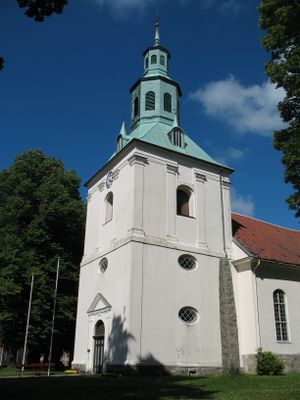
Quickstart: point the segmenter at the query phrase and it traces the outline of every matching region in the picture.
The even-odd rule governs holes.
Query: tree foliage
[[[26,9],[25,13],[28,17],[33,18],[37,21],[40,22],[44,21],[44,18],[50,16],[54,13],[61,14],[65,6],[68,2],[68,0],[17,0],[17,2],[21,8],[25,8]]]
[[[286,93],[284,100],[279,103],[278,107],[283,121],[288,124],[286,128],[278,131],[274,131],[274,147],[283,152],[282,162],[284,167],[284,177],[286,183],[290,183],[293,187],[294,191],[287,201],[289,208],[296,211],[295,216],[300,218],[300,0],[262,0],[259,7],[260,15],[260,27],[266,30],[266,34],[262,39],[262,43],[265,49],[271,52],[271,59],[266,65],[266,72],[270,77],[272,82],[285,89]]]
[[[30,288],[31,274],[35,273],[31,320],[29,335],[29,345],[48,355],[57,256],[61,257],[61,266],[58,285],[56,331],[54,344],[57,350],[72,350],[79,269],[82,254],[85,213],[85,206],[80,198],[79,189],[80,180],[74,171],[66,171],[60,161],[46,156],[39,149],[18,155],[10,169],[0,171],[0,329],[0,341],[13,352],[23,346]]]

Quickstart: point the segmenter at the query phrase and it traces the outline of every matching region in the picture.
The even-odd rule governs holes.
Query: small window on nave
[[[276,334],[277,341],[288,341],[288,328],[286,310],[286,298],[285,293],[281,290],[279,289],[274,291],[273,295],[274,311]]]

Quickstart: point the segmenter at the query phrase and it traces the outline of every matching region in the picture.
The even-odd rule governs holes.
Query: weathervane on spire
[[[156,47],[160,46],[160,42],[159,29],[159,13],[157,9],[157,12],[155,26],[156,27],[155,34],[154,47]]]

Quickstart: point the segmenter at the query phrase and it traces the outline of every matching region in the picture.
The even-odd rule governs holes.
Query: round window
[[[108,262],[107,258],[104,258],[100,260],[99,266],[100,272],[104,273],[106,270],[108,266]]]
[[[191,307],[184,307],[180,309],[178,313],[178,317],[187,324],[192,324],[197,322],[199,317],[198,316],[198,312],[195,308]]]
[[[195,269],[197,265],[196,263],[196,259],[192,256],[187,254],[183,254],[185,255],[181,255],[178,259],[178,262],[181,267],[186,270],[190,270],[188,271]]]

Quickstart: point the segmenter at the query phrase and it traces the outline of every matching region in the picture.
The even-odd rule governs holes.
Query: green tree
[[[278,108],[283,121],[287,123],[287,127],[281,130],[274,132],[274,147],[278,150],[282,151],[283,155],[282,161],[284,168],[284,174],[285,182],[292,185],[294,192],[288,197],[287,201],[289,208],[296,211],[295,216],[300,218],[300,0],[262,0],[259,7],[260,15],[260,27],[266,30],[266,34],[262,39],[262,44],[266,50],[271,52],[271,59],[266,65],[266,71],[273,83],[285,89],[286,93],[284,100],[279,103]]]
[[[65,170],[61,161],[46,156],[39,150],[32,150],[17,156],[14,163],[10,168],[0,171],[0,316],[0,341],[15,354],[17,350],[23,347],[30,287],[31,273],[35,273],[35,280],[29,336],[29,348],[48,354],[51,324],[57,255],[62,259],[58,286],[56,327],[54,345],[57,352],[73,349],[74,332],[79,266],[82,255],[84,230],[85,206],[80,197],[79,190],[80,181],[75,172]]]
[[[33,18],[37,21],[40,22],[44,21],[44,18],[50,16],[54,13],[61,14],[65,6],[68,2],[68,0],[17,0],[17,2],[21,8],[25,8],[25,13],[28,17]]]

